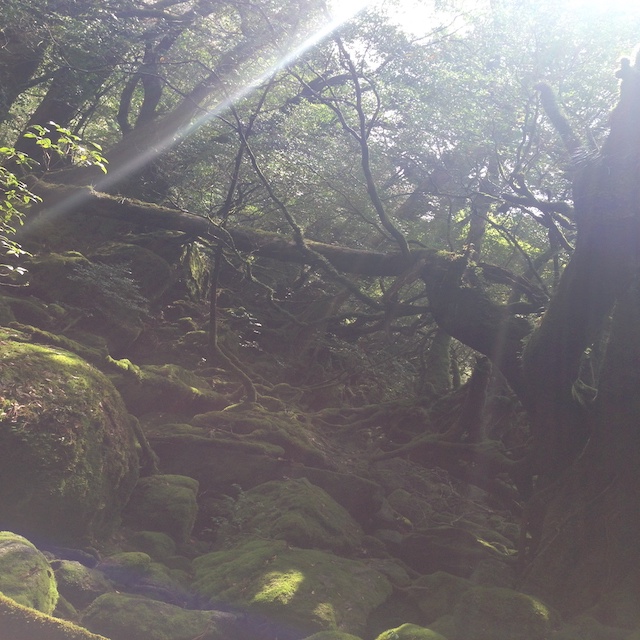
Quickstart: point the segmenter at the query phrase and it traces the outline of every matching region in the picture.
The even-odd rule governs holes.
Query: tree
[[[614,101],[613,77],[602,64],[620,20],[598,28],[546,3],[513,2],[477,18],[462,35],[437,29],[424,43],[411,41],[376,14],[365,14],[285,65],[274,64],[278,56],[309,35],[289,15],[315,16],[322,7],[281,3],[224,5],[198,1],[154,4],[121,1],[112,9],[127,25],[127,51],[106,59],[100,74],[52,68],[52,83],[24,122],[37,122],[56,92],[77,83],[63,121],[101,134],[109,143],[110,174],[104,182],[94,168],[71,167],[32,183],[42,220],[75,210],[151,227],[177,230],[210,244],[216,259],[244,270],[248,282],[257,287],[256,266],[263,268],[262,292],[291,326],[332,328],[333,334],[354,341],[376,332],[431,346],[431,361],[447,362],[451,337],[485,358],[468,358],[468,400],[456,425],[441,433],[430,433],[384,455],[423,451],[462,460],[456,468],[473,480],[515,491],[526,501],[521,553],[521,587],[544,597],[570,614],[596,606],[599,617],[621,624],[639,623],[625,603],[638,594],[640,516],[631,506],[640,485],[636,417],[639,300],[638,261],[640,102],[640,58],[622,64],[620,97],[606,133],[605,114]],[[477,424],[489,376],[487,358],[506,381],[529,417],[531,442],[524,452],[511,455],[499,441],[483,438]],[[26,66],[45,64],[48,49],[30,41],[11,48]],[[547,84],[532,88],[541,80],[564,89],[559,96],[574,122],[592,132],[584,144],[560,111]],[[317,318],[292,313],[291,291],[305,300],[325,303]],[[239,79],[257,64],[255,92],[242,92]],[[12,77],[5,102],[13,105],[23,89]],[[277,273],[268,267],[270,259],[302,266]],[[628,44],[638,16],[614,42]],[[242,95],[230,110],[219,109],[234,92]],[[573,196],[563,166],[572,162]],[[446,373],[434,391],[447,393]],[[98,114],[98,95],[109,105]],[[195,121],[201,128],[185,140]],[[497,43],[510,46],[498,57]],[[182,68],[195,72],[191,83]]]

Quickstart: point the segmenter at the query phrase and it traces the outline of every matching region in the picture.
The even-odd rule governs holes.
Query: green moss
[[[129,538],[129,542],[139,550],[146,553],[153,558],[159,560],[164,560],[169,557],[175,555],[176,547],[174,540],[168,535],[164,533],[155,531],[136,531]]]
[[[163,560],[164,565],[170,569],[180,571],[187,575],[191,574],[192,568],[192,563],[190,559],[184,556],[180,555],[174,555],[169,557],[168,557]]]
[[[26,339],[30,342],[64,349],[79,356],[88,362],[97,366],[103,365],[113,359],[108,356],[106,347],[98,348],[89,347],[77,341],[64,336],[42,330],[33,326],[16,323],[12,323],[10,327],[23,333]]]
[[[0,324],[7,326],[12,321],[34,325],[42,328],[46,328],[50,326],[52,322],[52,316],[45,304],[34,298],[22,298],[6,296],[2,296],[0,300]]]
[[[58,599],[57,586],[53,571],[45,557],[33,544],[23,537],[3,530],[0,534],[0,592],[19,603],[47,614],[53,613]]]
[[[227,625],[227,615],[211,611],[191,611],[169,604],[139,597],[116,594],[105,594],[94,601],[83,617],[83,624],[91,630],[105,635],[111,640],[194,640],[199,637],[208,640],[228,640]]]
[[[192,561],[197,576],[191,589],[215,602],[228,604],[310,633],[325,630],[343,630],[350,633],[362,633],[371,612],[388,598],[392,590],[390,583],[382,573],[368,566],[366,562],[341,558],[322,551],[295,549],[280,541],[253,540],[233,549],[207,554]]]
[[[179,475],[155,475],[139,480],[124,513],[125,522],[130,526],[144,530],[161,531],[171,536],[178,542],[184,542],[188,540],[194,525],[198,507],[196,499],[198,488],[198,482],[192,478]]]
[[[89,605],[96,597],[113,589],[102,573],[87,567],[76,561],[61,560],[57,562],[55,573],[59,591],[61,595],[77,608],[83,608]]]
[[[234,411],[214,411],[195,416],[191,422],[196,426],[211,429],[217,434],[247,441],[260,441],[281,446],[288,458],[307,464],[324,464],[325,456],[308,428],[296,419],[295,415],[285,412],[269,412],[259,407],[255,407],[248,410]]]
[[[430,629],[416,625],[407,623],[396,628],[388,630],[377,636],[376,640],[445,640],[447,639]]]
[[[410,594],[423,613],[427,622],[431,622],[447,614],[451,614],[462,596],[474,586],[469,580],[440,571],[418,578],[409,589]]]
[[[3,398],[0,407],[0,511],[7,526],[26,535],[42,534],[49,540],[67,543],[108,536],[119,523],[120,512],[137,479],[138,463],[130,417],[110,382],[98,371],[76,355],[64,350],[15,341],[25,339],[24,334],[0,329],[0,376],[3,381]]]
[[[0,593],[0,638],[11,640],[110,640],[102,636],[96,635],[74,624],[57,619],[21,605]]]
[[[358,637],[350,634],[337,631],[323,631],[325,632],[320,632],[307,637],[303,640],[362,640]]]
[[[533,597],[507,589],[483,587],[476,587],[463,594],[454,612],[456,635],[468,640],[546,640],[551,632],[554,616],[551,610],[540,601]]]
[[[261,443],[249,443],[241,441],[227,441],[208,437],[200,430],[201,435],[190,434],[172,435],[170,429],[145,430],[150,443],[160,460],[162,469],[168,473],[179,474],[188,474],[200,482],[201,491],[213,491],[223,494],[235,495],[234,485],[247,489],[269,480],[280,477],[288,472],[289,464],[284,458],[281,448]]]
[[[138,416],[148,413],[162,411],[192,415],[201,411],[225,407],[228,403],[227,398],[215,392],[205,380],[178,365],[168,364],[164,365],[145,365],[136,370],[134,381],[128,371],[113,375],[112,380],[124,399],[126,405],[133,414]]]
[[[68,601],[62,596],[60,596],[57,603],[56,608],[52,615],[59,618],[73,622],[77,622],[79,619],[79,614],[76,608]]]
[[[140,589],[148,589],[153,593],[159,592],[170,593],[177,598],[185,598],[186,594],[183,584],[185,580],[184,572],[170,569],[162,563],[152,561],[150,556],[141,552],[121,552],[105,558],[98,566],[99,570],[120,589],[126,590],[135,587],[136,591]]]
[[[378,636],[376,640],[446,640],[446,638],[433,630],[416,625],[407,623],[402,625],[399,627],[384,632]]]
[[[247,491],[241,495],[235,510],[235,524],[243,531],[264,537],[285,540],[295,546],[306,548],[317,548],[345,552],[352,551],[359,546],[363,534],[359,526],[342,506],[335,502],[325,491],[313,485],[306,479],[267,482]]]

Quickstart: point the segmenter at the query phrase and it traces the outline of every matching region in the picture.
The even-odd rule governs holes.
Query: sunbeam
[[[351,0],[340,4],[326,22],[273,62],[263,71],[246,80],[232,92],[228,92],[213,105],[203,110],[202,114],[186,125],[173,132],[160,141],[155,143],[132,159],[110,169],[107,175],[93,183],[93,188],[97,191],[106,191],[137,172],[172,147],[185,140],[188,136],[244,98],[279,71],[291,64],[364,9],[373,0]],[[86,197],[86,192],[80,190],[43,210],[38,219],[27,222],[30,227],[52,219],[71,209],[80,206]]]

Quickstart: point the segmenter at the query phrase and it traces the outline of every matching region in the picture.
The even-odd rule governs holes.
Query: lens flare
[[[342,2],[333,14],[317,29],[301,39],[298,43],[276,60],[267,65],[265,69],[244,82],[232,92],[226,94],[213,105],[203,110],[202,114],[186,125],[168,135],[164,139],[149,146],[147,150],[139,153],[132,159],[110,169],[108,174],[95,182],[93,186],[96,191],[106,191],[137,172],[172,147],[181,142],[198,129],[249,95],[258,87],[267,81],[279,71],[293,63],[365,8],[372,0],[355,0],[350,2]],[[36,220],[31,220],[28,224],[32,227],[81,205],[87,197],[87,192],[82,189],[45,209]]]

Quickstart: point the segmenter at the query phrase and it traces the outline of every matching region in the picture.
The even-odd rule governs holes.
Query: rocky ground
[[[27,290],[3,292],[0,302],[0,562],[0,637],[21,640],[96,638],[130,640],[639,640],[640,631],[601,625],[597,611],[570,621],[562,620],[548,605],[518,590],[519,504],[456,479],[431,456],[420,455],[420,447],[403,451],[398,435],[429,430],[429,408],[414,402],[361,403],[307,402],[293,384],[276,380],[262,386],[260,403],[240,403],[239,386],[227,373],[202,361],[207,332],[202,309],[177,297],[187,286],[172,274],[171,242],[118,243],[84,255],[73,252],[42,254],[30,264],[31,284]],[[140,289],[128,289],[118,264],[129,264]],[[142,298],[163,303],[156,316],[144,315]],[[104,293],[107,280],[121,287]],[[269,371],[255,367],[264,382]]]

